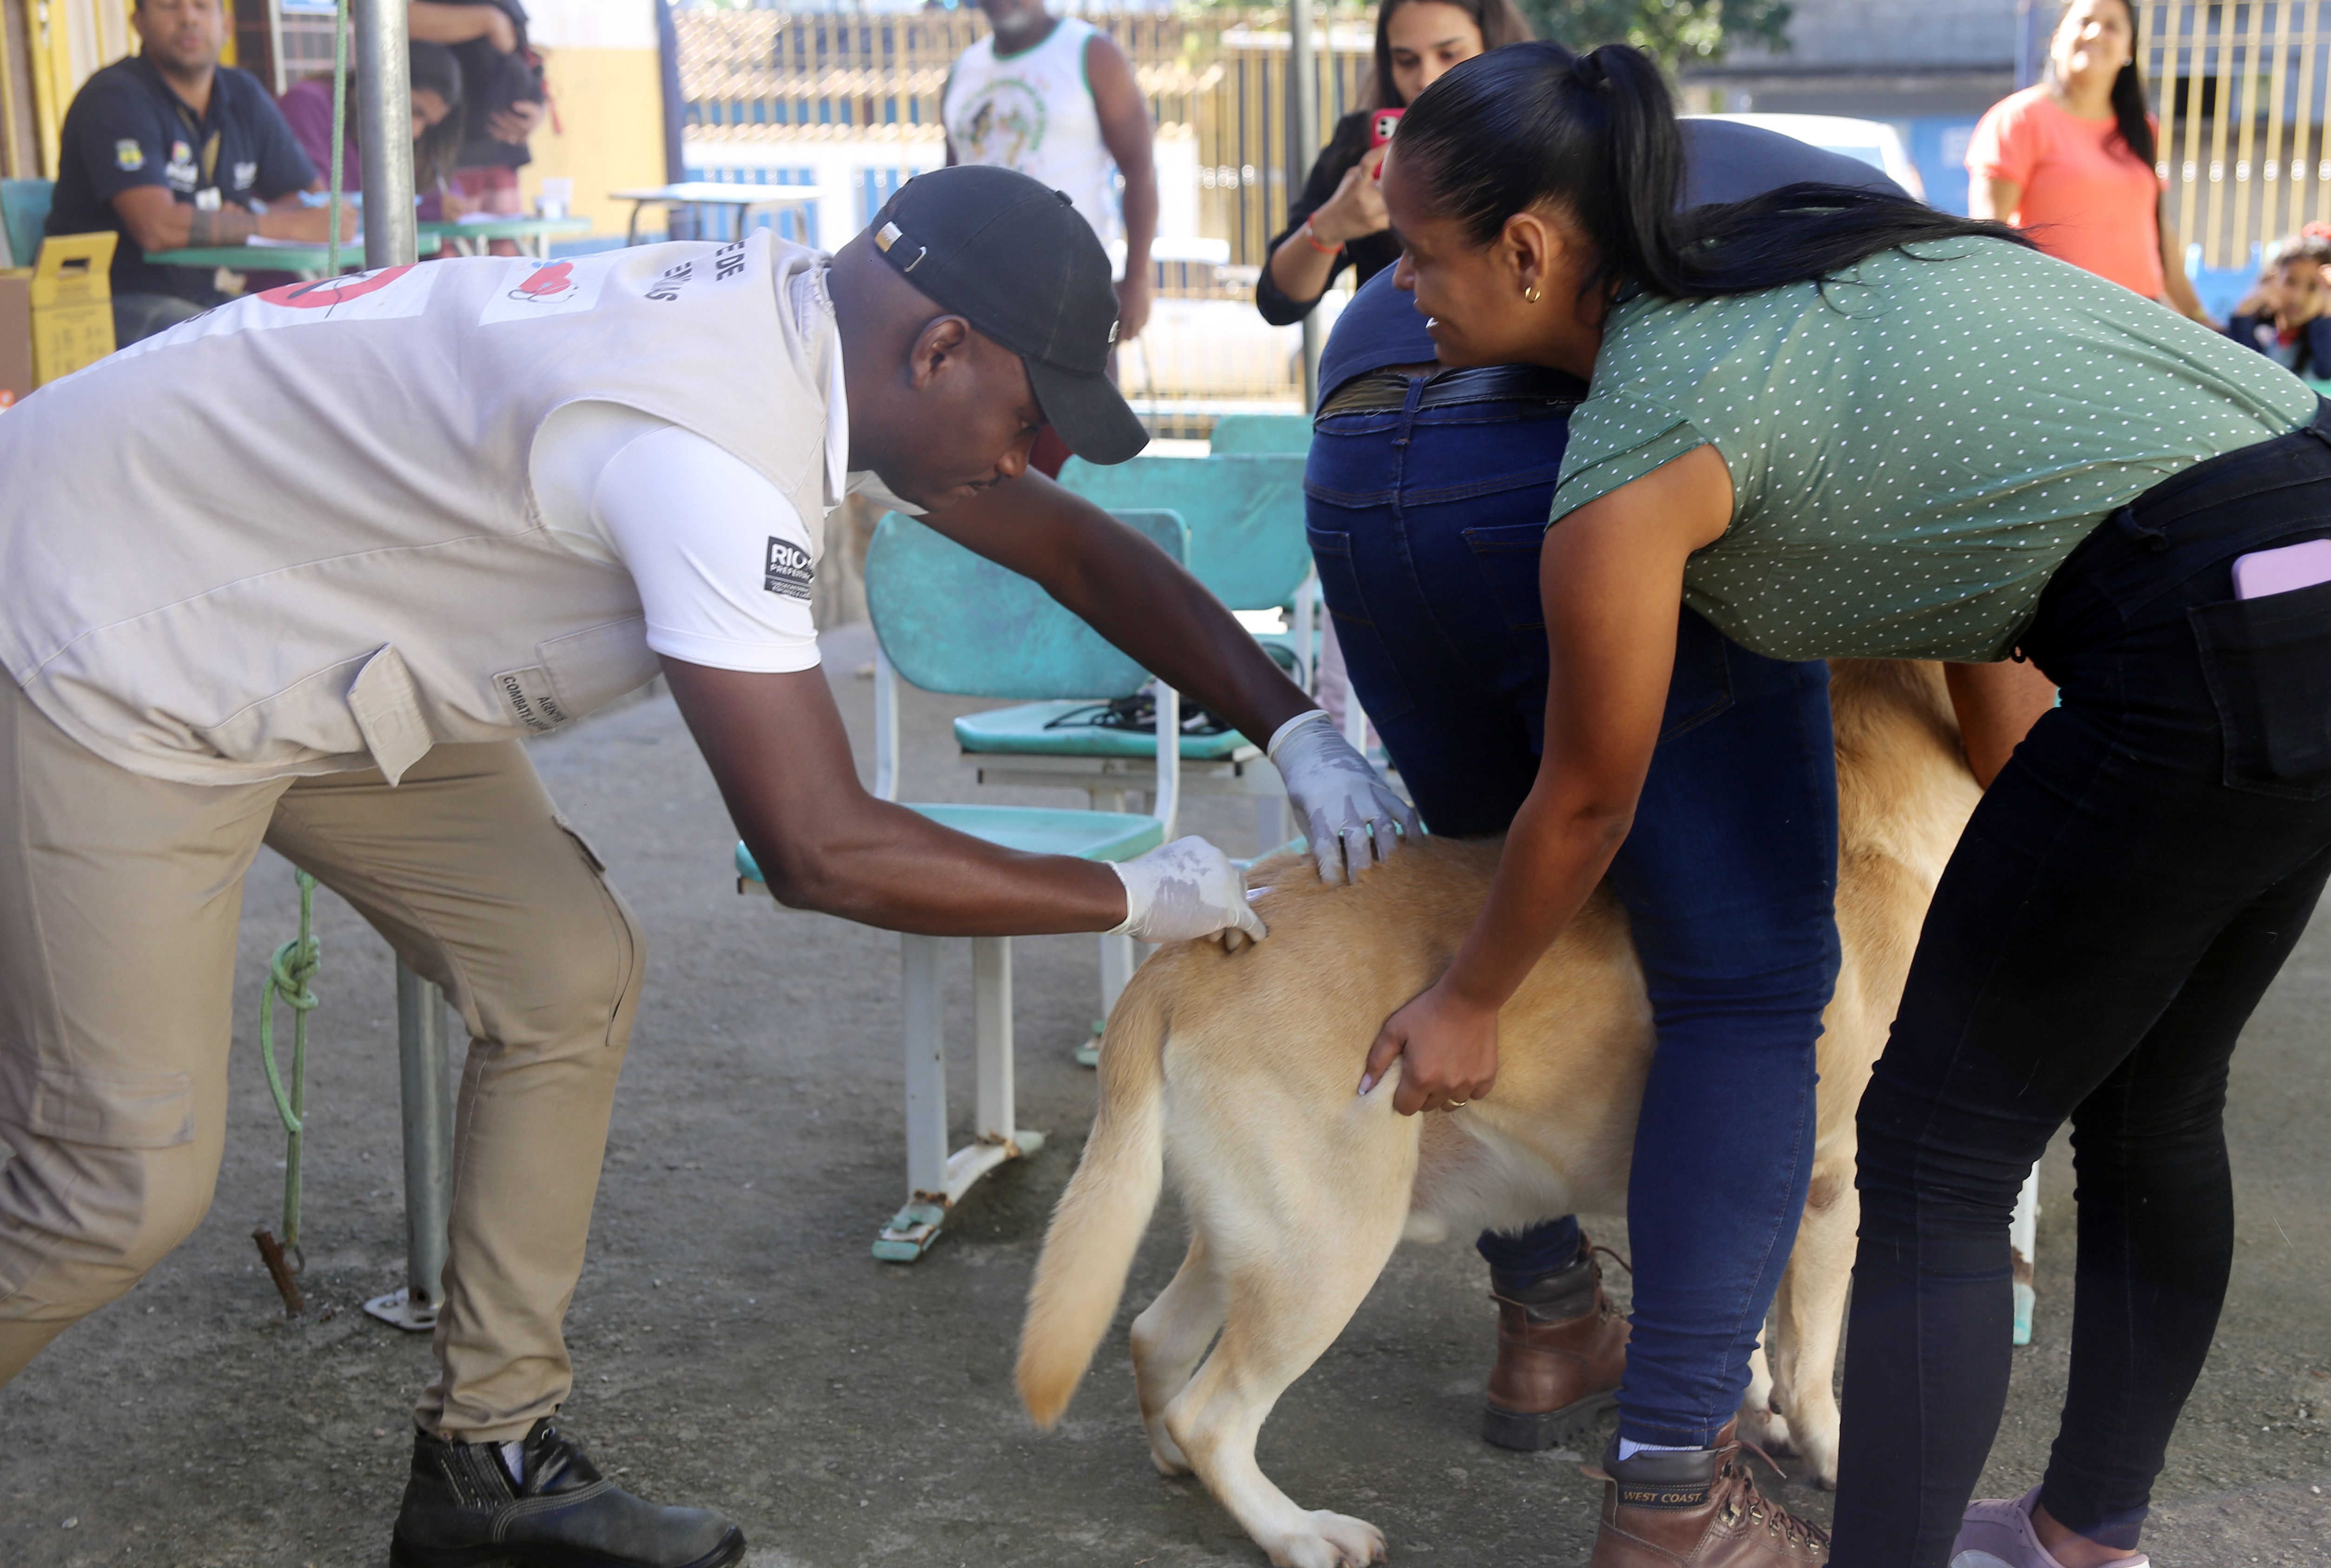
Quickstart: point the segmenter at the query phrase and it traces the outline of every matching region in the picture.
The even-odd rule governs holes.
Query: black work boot
[[[507,1563],[515,1568],[728,1568],[742,1560],[746,1543],[738,1527],[710,1510],[661,1506],[633,1497],[602,1477],[577,1443],[544,1417],[528,1431],[522,1444],[522,1481],[513,1482],[498,1444],[452,1441],[416,1432],[410,1478],[392,1537],[390,1558],[395,1568],[459,1568]]]

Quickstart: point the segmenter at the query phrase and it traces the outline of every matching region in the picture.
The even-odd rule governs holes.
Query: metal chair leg
[[[421,1333],[433,1329],[442,1300],[442,1275],[447,1255],[452,1176],[453,1117],[446,1003],[442,988],[420,977],[400,962],[395,965],[408,1248],[406,1288],[364,1302],[365,1312],[400,1329]]]
[[[976,1071],[976,1118],[974,1136],[981,1143],[1012,1143],[1015,1137],[1012,955],[1009,937],[973,938],[974,1012]]]
[[[905,1052],[905,1114],[908,1198],[872,1245],[875,1257],[887,1260],[911,1262],[928,1249],[945,1218],[947,1203],[947,1125],[943,1013],[939,978],[940,938],[902,934],[902,1004]]]
[[[1270,854],[1289,842],[1294,835],[1290,803],[1287,797],[1281,796],[1259,798],[1254,803],[1257,838],[1256,858]]]
[[[2012,1343],[2018,1346],[2029,1345],[2032,1336],[2032,1324],[2035,1303],[2036,1226],[2039,1211],[2039,1169],[2036,1164],[2026,1177],[2011,1221],[2010,1236],[2012,1275],[2013,1324]]]
[[[873,1256],[884,1261],[912,1263],[934,1245],[951,1209],[980,1177],[1004,1161],[1034,1153],[1043,1145],[1043,1135],[1014,1126],[1009,943],[1007,938],[974,939],[977,1132],[974,1143],[951,1154],[947,1150],[946,1069],[939,978],[939,938],[903,935],[902,953],[909,1197],[872,1245]]]

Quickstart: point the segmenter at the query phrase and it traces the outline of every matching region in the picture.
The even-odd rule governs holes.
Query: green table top
[[[419,234],[456,241],[465,237],[483,239],[509,239],[547,237],[575,237],[590,233],[593,224],[589,219],[576,217],[555,219],[516,217],[499,217],[490,220],[464,222],[435,221],[422,222],[417,225]]]
[[[1085,701],[1047,701],[985,711],[956,718],[952,726],[959,746],[966,752],[982,755],[1042,755],[1152,760],[1156,755],[1156,735],[1072,723],[1054,727],[1054,721],[1089,713],[1099,705]],[[1235,731],[1212,736],[1185,735],[1179,737],[1180,755],[1189,761],[1245,761],[1261,755],[1261,750]]]
[[[328,267],[328,247],[323,244],[190,248],[145,253],[144,261],[156,265],[225,268],[239,271],[281,271],[323,273]],[[344,271],[363,268],[362,246],[343,244],[341,260]],[[442,249],[442,239],[424,232],[419,238],[416,249],[421,255],[433,255]]]

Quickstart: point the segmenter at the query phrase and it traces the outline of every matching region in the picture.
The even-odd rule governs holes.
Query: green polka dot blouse
[[[1640,294],[1614,309],[1586,399],[1574,414],[1551,521],[1706,443],[1728,464],[1736,496],[1729,531],[1688,562],[1685,602],[1736,641],[1772,658],[1886,657],[1987,661],[2004,657],[2030,622],[2047,580],[2093,526],[2161,480],[2200,461],[2288,433],[2313,418],[2315,394],[2265,356],[2082,270],[2002,241],[1956,240],[1880,253],[1830,281],[1688,302]]]

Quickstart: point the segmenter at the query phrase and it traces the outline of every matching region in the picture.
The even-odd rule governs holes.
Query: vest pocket
[[[395,645],[385,645],[365,663],[347,692],[347,703],[376,766],[393,787],[402,774],[430,750],[434,742],[423,714],[420,694],[409,670]]]
[[[2331,582],[2260,598],[2222,602],[2189,610],[2203,671],[2221,723],[2224,748],[2223,782],[2229,788],[2312,801],[2331,794]]]
[[[557,723],[581,717],[649,682],[658,671],[656,658],[644,641],[644,616],[632,616],[584,630],[538,644],[539,670],[547,676]]]

